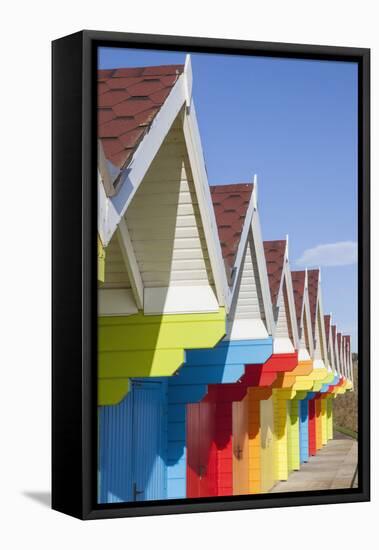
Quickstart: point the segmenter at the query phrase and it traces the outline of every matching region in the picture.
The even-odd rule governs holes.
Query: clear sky
[[[283,239],[288,233],[291,269],[321,266],[324,313],[332,312],[333,320],[342,332],[352,334],[352,350],[357,350],[357,272],[356,253],[357,231],[357,64],[351,63],[216,55],[191,53],[193,76],[193,94],[210,185],[251,182],[254,174],[258,175],[259,205],[264,240]],[[122,48],[101,48],[99,55],[99,68],[130,67],[185,63],[185,54],[181,52],[134,50]]]

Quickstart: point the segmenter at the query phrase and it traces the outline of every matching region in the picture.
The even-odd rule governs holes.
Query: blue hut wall
[[[131,390],[119,405],[99,407],[99,503],[108,503],[164,499],[167,495],[166,463],[167,459],[167,379],[140,379],[131,380]]]
[[[264,364],[272,354],[272,338],[257,340],[223,340],[214,349],[190,350],[186,352],[186,360],[177,375],[168,378],[168,450],[167,473],[167,498],[186,498],[186,404],[198,402],[204,398],[208,390],[208,384],[223,384],[237,382],[243,375],[245,371],[245,364]]]
[[[309,423],[308,425],[309,417],[309,408],[308,403],[310,399],[313,399],[316,394],[315,392],[308,392],[307,396],[303,400],[299,400],[299,404],[300,408],[299,412],[300,416],[299,429],[300,456],[300,461],[301,463],[309,461]]]

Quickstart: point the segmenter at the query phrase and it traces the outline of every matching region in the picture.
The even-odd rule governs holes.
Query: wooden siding
[[[291,326],[291,319],[288,300],[287,292],[285,283],[283,285],[279,295],[277,305],[277,314],[276,327],[275,338],[289,338],[293,345],[293,336]]]
[[[105,277],[105,250],[99,235],[97,237],[97,256],[98,260],[97,269],[97,276],[99,283],[104,283]]]
[[[298,470],[300,467],[300,452],[299,429],[299,400],[295,398],[292,400],[288,401],[288,464],[289,470]]]
[[[242,268],[243,266],[239,292],[237,294],[237,298],[235,306],[235,319],[260,319],[264,322],[267,330],[262,291],[260,281],[257,259],[254,247],[255,246],[251,235],[247,243]]]
[[[256,494],[261,493],[261,459],[260,455],[261,451],[261,438],[260,415],[260,401],[254,397],[253,391],[248,390],[249,407],[248,414],[248,435],[249,443],[248,441],[249,451],[248,450],[249,458],[249,493]]]
[[[300,459],[301,463],[308,461],[309,457],[309,447],[308,424],[308,399],[306,398],[299,401],[300,410],[299,411],[300,416],[299,420],[300,424],[299,427],[300,447]]]
[[[264,493],[269,491],[273,486],[275,482],[274,469],[275,458],[274,454],[275,450],[274,431],[274,419],[273,400],[271,396],[269,399],[260,401],[260,413],[261,435],[261,447],[260,451],[261,465],[261,492]]]
[[[326,400],[327,404],[327,434],[328,440],[333,439],[333,397],[329,396]]]
[[[234,383],[242,377],[245,371],[245,364],[247,359],[256,364],[264,364],[272,354],[272,338],[262,340],[228,341],[224,339],[215,347],[211,349],[200,349],[186,350],[186,362],[179,370],[176,376],[170,377],[168,381],[169,392],[168,439],[169,456],[168,467],[168,498],[185,498],[186,476],[185,463],[186,459],[185,438],[185,415],[184,410],[187,403],[195,403],[204,398],[209,388],[209,384],[233,384],[234,388],[242,385]],[[236,401],[231,397],[229,401]]]
[[[131,382],[132,389],[122,402],[115,406],[99,408],[99,502],[106,503],[164,499],[167,495],[166,480],[167,425],[166,421],[167,407],[167,386],[166,381],[154,381],[145,380]]]
[[[315,398],[311,398],[308,404],[309,408],[308,413],[308,428],[309,432],[308,435],[309,455],[314,456],[316,453],[316,408],[315,404],[316,400]]]
[[[248,451],[249,447],[248,430],[248,398],[247,396],[239,402],[234,402],[232,405],[232,411],[233,433],[232,437],[233,449],[233,495],[249,494],[249,458]]]
[[[322,445],[326,445],[326,444],[328,440],[328,430],[327,421],[328,423],[327,414],[327,398],[322,397],[321,402],[321,412],[322,432]]]
[[[119,243],[118,230],[113,236],[106,250],[105,265],[105,271],[104,282],[101,286],[101,288],[108,289],[130,289],[131,286],[124,261]]]
[[[288,457],[287,430],[288,426],[287,417],[287,399],[283,398],[283,394],[281,395],[280,390],[273,390],[274,403],[275,435],[275,480],[288,480]]]
[[[321,407],[321,403],[322,399],[318,396],[315,400],[315,410],[316,432],[316,449],[317,451],[321,449],[322,447],[322,426]]]
[[[169,132],[133,199],[125,217],[144,286],[153,288],[174,285],[210,285],[214,285],[200,214],[180,118],[179,117]]]
[[[225,333],[225,311],[221,308],[219,313],[179,315],[165,315],[145,316],[141,313],[134,315],[122,317],[99,317],[98,353],[99,405],[117,404],[124,397],[128,390],[127,380],[131,377],[171,376],[184,362],[186,349],[211,348],[220,340]]]

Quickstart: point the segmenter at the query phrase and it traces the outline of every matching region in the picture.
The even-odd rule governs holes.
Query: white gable
[[[230,309],[227,333],[227,338],[236,339],[268,338],[268,330],[261,282],[254,242],[251,230],[249,233],[241,266],[239,279],[236,286],[232,303]]]

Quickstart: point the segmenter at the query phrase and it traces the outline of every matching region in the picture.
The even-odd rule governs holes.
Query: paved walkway
[[[314,456],[310,457],[309,462],[302,464],[300,470],[290,473],[288,481],[282,481],[277,483],[270,492],[274,493],[331,489],[350,488],[354,480],[354,487],[357,487],[357,480],[353,478],[356,470],[358,455],[358,448],[357,441],[348,437],[335,433],[335,439],[330,441]]]

